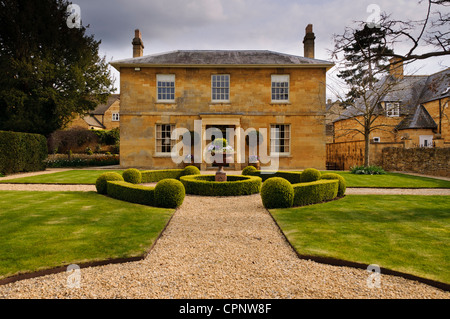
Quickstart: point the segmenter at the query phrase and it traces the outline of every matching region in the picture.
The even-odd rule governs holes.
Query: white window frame
[[[291,124],[271,124],[270,127],[270,152],[271,156],[289,156],[290,154],[292,137],[291,130]],[[279,149],[277,151],[275,141],[282,139],[285,141],[288,140],[287,146],[284,142],[282,147],[287,147],[288,151],[284,150],[281,153]],[[281,138],[276,136],[276,131],[272,129],[277,127],[275,126],[284,126],[285,128],[284,133],[284,137]],[[287,128],[287,138],[286,135],[286,126]]]
[[[373,137],[373,142],[376,143],[380,143],[381,142],[381,138],[379,137]]]
[[[170,157],[172,153],[172,150],[176,143],[176,141],[172,139],[171,140],[172,133],[175,129],[176,128],[175,124],[165,123],[155,124],[155,152],[156,156]],[[167,144],[166,145],[167,141],[169,143],[170,147],[169,151],[165,150],[164,148]],[[167,130],[167,126],[169,126],[169,130]],[[168,134],[169,132],[169,136],[165,136]],[[157,142],[161,141],[161,143]]]
[[[229,103],[230,101],[230,75],[228,74],[215,74],[211,75],[211,101],[214,103]],[[222,99],[221,96],[223,93],[224,97]],[[218,80],[217,77],[221,77]],[[216,96],[219,95],[219,97]],[[220,91],[215,91],[218,90]]]
[[[160,103],[174,103],[175,101],[175,74],[157,74],[156,79],[156,94],[157,102]]]
[[[112,113],[112,121],[115,122],[120,121],[120,114],[118,113]]]
[[[386,116],[389,117],[399,117],[400,115],[400,103],[398,102],[386,102],[385,104]]]
[[[272,103],[289,103],[290,97],[290,75],[286,74],[284,75],[280,75],[276,74],[278,75],[271,75],[271,99]],[[278,98],[282,96],[283,95],[288,96],[285,98]]]

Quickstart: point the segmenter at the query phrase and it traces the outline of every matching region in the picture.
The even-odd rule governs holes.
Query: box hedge
[[[179,180],[173,179],[165,179],[158,182],[154,190],[155,202],[157,207],[171,208],[175,208],[179,207],[183,203],[185,196],[185,189],[183,185]]]
[[[301,206],[319,203],[325,201],[329,201],[337,197],[339,184],[338,180],[322,180],[306,183],[300,183],[292,185],[294,189],[294,197],[293,206]]]
[[[193,175],[191,176],[184,176],[179,179],[184,185],[187,194],[207,196],[234,196],[249,195],[259,193],[261,189],[262,179],[256,176],[227,175],[227,182],[215,182],[215,175]]]
[[[302,173],[301,172],[289,171],[270,171],[258,170],[245,167],[241,175],[253,176],[257,176],[261,178],[264,183],[267,179],[275,177],[279,177],[283,178],[287,180],[292,184],[300,183],[301,181],[301,177]]]
[[[123,177],[118,173],[114,172],[107,172],[102,174],[97,178],[96,183],[96,189],[99,194],[107,194],[107,182],[110,181],[124,181]]]
[[[0,131],[0,173],[6,175],[21,172],[27,172],[45,170],[46,167],[44,161],[47,157],[48,153],[47,146],[47,141],[44,135],[24,133]]]
[[[280,177],[273,177],[266,180],[263,184],[261,188],[261,197],[264,207],[268,209],[275,208],[288,208],[293,205],[294,195],[294,191],[293,187],[291,183],[285,179]]]
[[[336,179],[339,181],[338,192],[337,196],[340,197],[344,196],[346,189],[346,180],[341,175],[334,173],[326,173],[320,176],[322,180],[327,179],[329,180]]]
[[[141,172],[137,169],[133,168],[128,168],[130,169],[126,169],[122,174],[124,181],[134,184],[140,184],[142,180],[142,176]]]
[[[304,183],[316,181],[320,179],[321,174],[319,170],[312,168],[306,168],[302,173],[300,180],[300,182]]]
[[[177,179],[179,180],[181,176],[194,175],[200,175],[200,172],[198,168],[194,166],[188,166],[183,169],[178,169],[156,170],[151,170],[141,171],[141,179],[142,177],[141,183],[151,183],[160,181],[164,179]]]
[[[156,207],[154,192],[155,192],[155,187],[147,187],[145,186],[132,184],[124,181],[107,181],[107,195],[113,198],[124,201],[145,205],[154,206]]]

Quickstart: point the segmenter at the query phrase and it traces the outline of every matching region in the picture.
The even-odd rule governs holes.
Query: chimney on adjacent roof
[[[310,58],[314,58],[314,44],[315,36],[312,29],[313,29],[313,25],[312,24],[308,24],[305,31],[305,36],[303,41],[304,47],[304,57]]]
[[[141,33],[139,29],[136,29],[135,32],[135,36],[132,42],[133,46],[133,58],[143,56],[143,52],[144,46]]]
[[[390,64],[389,69],[389,73],[394,77],[398,79],[403,79],[404,75],[403,65],[403,61],[402,59],[397,57],[394,57],[389,60]]]

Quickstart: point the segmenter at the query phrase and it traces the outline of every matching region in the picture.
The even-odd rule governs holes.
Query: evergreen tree
[[[65,0],[0,0],[0,87],[0,130],[8,130],[43,134],[48,136],[52,132],[65,126],[72,118],[73,114],[84,113],[95,108],[97,104],[106,102],[108,95],[113,91],[111,75],[104,57],[100,58],[98,54],[100,41],[96,41],[92,35],[86,35],[86,27],[70,27],[68,20],[69,14],[66,10],[69,3]]]

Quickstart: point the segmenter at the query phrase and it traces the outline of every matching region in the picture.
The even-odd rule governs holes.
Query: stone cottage
[[[110,63],[120,72],[120,89],[121,167],[173,168],[181,165],[172,157],[182,136],[174,133],[176,129],[183,129],[193,137],[191,147],[195,162],[203,169],[212,168],[212,164],[207,162],[204,150],[213,138],[220,134],[227,139],[235,151],[234,162],[229,164],[229,168],[239,170],[248,164],[250,151],[244,137],[252,131],[258,131],[262,137],[256,151],[263,166],[276,159],[280,169],[301,169],[311,167],[324,170],[326,158],[324,113],[325,109],[326,73],[334,64],[314,58],[314,36],[312,25],[308,25],[304,39],[304,57],[263,50],[180,50],[143,56],[144,45],[140,31],[136,29],[133,41],[133,58]]]

